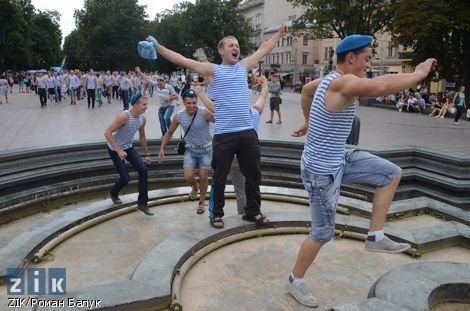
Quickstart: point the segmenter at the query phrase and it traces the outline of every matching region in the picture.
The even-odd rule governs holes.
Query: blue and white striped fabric
[[[250,108],[252,124],[255,131],[258,131],[260,120],[260,112],[256,109],[252,107]]]
[[[128,115],[128,123],[119,129],[115,132],[113,134],[114,139],[121,149],[124,150],[131,148],[133,144],[132,143],[135,134],[140,128],[144,123],[145,118],[143,114],[138,116],[139,117],[134,117],[131,112],[127,110],[125,111]],[[108,142],[108,146],[111,150],[115,151],[112,146]]]
[[[346,140],[350,133],[356,109],[356,104],[350,106],[341,112],[331,112],[327,111],[324,100],[326,92],[331,82],[341,76],[341,73],[334,71],[324,78],[317,89],[313,101],[309,118],[309,124],[306,141],[302,157],[302,162],[305,169],[310,172],[322,175],[333,174],[340,168],[344,153]]]
[[[199,107],[198,106],[198,110],[190,129],[184,140],[185,140],[188,145],[205,145],[212,141],[209,130],[209,122],[204,119],[205,108]],[[194,115],[188,115],[185,109],[181,109],[176,115],[177,119],[184,130],[186,132],[190,125]]]
[[[250,112],[249,93],[247,79],[247,72],[245,66],[240,62],[234,65],[214,65],[214,79],[212,93],[215,104],[215,127],[214,134],[218,134],[239,132],[253,128]]]

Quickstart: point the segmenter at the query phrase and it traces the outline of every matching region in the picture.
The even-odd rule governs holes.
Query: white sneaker
[[[303,283],[298,286],[294,286],[292,282],[293,281],[291,276],[290,275],[288,279],[287,286],[289,291],[292,295],[299,303],[308,307],[318,307],[318,302],[317,300],[310,291],[307,287],[305,283]]]
[[[404,252],[411,248],[411,245],[407,243],[400,243],[392,241],[392,240],[385,236],[382,240],[378,241],[366,240],[365,247],[365,249],[372,252],[395,253],[399,253]]]

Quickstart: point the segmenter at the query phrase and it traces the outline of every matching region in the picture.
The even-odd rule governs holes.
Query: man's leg
[[[130,177],[125,164],[125,161],[120,159],[117,153],[117,152],[114,151],[108,148],[108,152],[113,163],[119,175],[119,179],[117,180],[113,186],[110,191],[111,196],[113,196],[117,197],[122,188],[129,183],[130,179]]]
[[[261,202],[261,198],[259,186],[261,181],[260,158],[260,150],[259,141],[256,132],[252,130],[242,132],[238,133],[240,141],[238,145],[237,158],[241,172],[245,177],[245,185],[246,203],[245,212],[246,216],[258,218],[261,213],[260,208]]]
[[[162,134],[162,139],[166,132],[166,128],[165,125],[164,116],[166,109],[166,107],[160,107],[158,113],[158,117]]]
[[[144,163],[138,152],[136,151],[134,147],[130,148],[126,150],[127,155],[128,153],[127,159],[138,173],[138,187],[139,191],[138,200],[138,204],[147,206],[148,200],[148,177],[147,168]]]
[[[213,140],[213,150],[212,165],[214,172],[212,179],[209,207],[209,217],[211,220],[217,217],[223,217],[224,213],[223,209],[225,204],[224,195],[226,181],[237,146],[239,138],[236,136],[240,133],[228,133],[226,134],[215,134]]]
[[[332,239],[334,235],[334,231],[336,207],[342,175],[342,170],[333,175],[318,175],[302,170],[302,180],[309,195],[309,201],[312,225],[310,235],[303,243],[298,253],[296,261],[288,281],[288,287],[289,291],[301,304],[312,307],[318,306],[317,300],[311,293],[307,287],[303,279],[306,272],[318,254],[322,246]]]
[[[229,174],[231,178],[234,189],[236,197],[237,205],[237,211],[239,215],[243,215],[245,212],[246,201],[245,188],[245,178],[241,172],[236,156],[233,160],[230,172]]]
[[[168,105],[165,111],[164,116],[165,132],[168,130],[171,124],[171,115],[172,115],[174,110],[174,106],[172,105]]]
[[[391,204],[397,187],[401,177],[401,169],[396,165],[389,161],[371,154],[365,151],[347,150],[345,154],[345,165],[343,182],[350,182],[363,183],[375,186],[376,190],[374,194],[370,227],[365,246],[366,250],[377,252],[396,253],[404,252],[410,248],[410,245],[406,243],[397,243],[384,236],[384,226],[386,215]]]

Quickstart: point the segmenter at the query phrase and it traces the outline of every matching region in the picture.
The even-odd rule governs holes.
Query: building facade
[[[274,72],[278,72],[288,84],[302,84],[323,75],[325,71],[336,63],[334,50],[340,39],[334,38],[313,40],[306,36],[294,36],[288,33],[265,58],[259,65],[260,71],[267,75]],[[307,9],[303,6],[295,7],[285,0],[246,0],[241,3],[239,7],[240,12],[251,20],[253,33],[251,42],[256,49],[266,40],[278,31],[278,27],[281,22],[285,22],[288,27],[292,25],[293,21],[301,16]],[[380,33],[375,35],[378,44],[375,50],[375,54],[372,60],[372,67],[367,76],[374,77],[381,74],[392,73],[410,72],[411,68],[407,63],[408,59],[400,59],[401,48],[393,44],[390,33]]]

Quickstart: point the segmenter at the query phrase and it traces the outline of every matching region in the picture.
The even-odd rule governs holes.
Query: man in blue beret
[[[119,112],[114,119],[105,130],[104,135],[108,143],[108,152],[119,175],[119,178],[110,190],[109,194],[113,204],[123,204],[118,195],[121,190],[130,180],[130,176],[124,160],[126,160],[131,163],[138,173],[138,188],[139,192],[137,210],[141,211],[148,216],[152,216],[153,214],[148,207],[148,177],[146,165],[151,165],[151,160],[146,139],[145,130],[146,119],[144,114],[147,109],[148,105],[147,97],[138,92],[130,100],[133,109]],[[138,152],[133,146],[133,138],[136,132],[139,132],[139,140],[145,156],[145,165]]]
[[[345,148],[346,139],[350,133],[357,106],[357,96],[371,97],[386,96],[403,90],[425,78],[437,63],[435,59],[429,59],[418,65],[413,73],[385,75],[372,79],[365,78],[366,72],[371,68],[372,50],[371,45],[374,38],[364,35],[352,35],[341,40],[336,49],[337,59],[337,68],[325,77],[312,81],[302,88],[301,103],[305,121],[292,135],[296,137],[307,135],[301,161],[301,176],[309,197],[311,216],[311,233],[301,246],[294,266],[287,283],[289,291],[301,304],[314,308],[320,304],[304,283],[304,275],[323,245],[334,236],[336,206],[340,192],[340,186],[343,182],[368,184],[376,187],[373,201],[370,225],[364,249],[374,252],[400,253],[409,249],[410,245],[406,243],[397,243],[385,236],[383,230],[386,215],[392,201],[401,176],[401,169],[393,163],[364,151]]]

